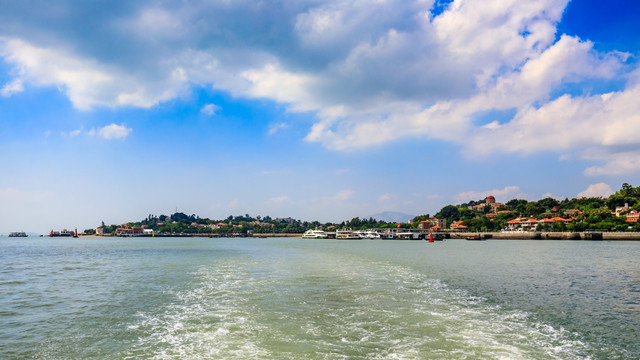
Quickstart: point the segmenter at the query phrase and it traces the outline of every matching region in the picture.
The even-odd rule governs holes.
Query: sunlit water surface
[[[26,238],[0,238],[0,359],[477,359],[633,359],[640,355],[640,242],[518,241],[473,241],[451,240],[430,244],[423,241],[355,241],[280,239],[89,238],[71,239]]]

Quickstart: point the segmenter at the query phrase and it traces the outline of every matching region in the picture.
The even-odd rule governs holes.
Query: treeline
[[[479,212],[468,207],[485,203],[484,199],[457,205],[447,205],[434,215],[437,219],[446,219],[447,226],[456,221],[461,221],[471,231],[499,231],[505,228],[508,221],[518,218],[539,218],[558,216],[571,217],[575,219],[572,223],[556,222],[552,224],[539,225],[538,231],[640,231],[640,223],[627,223],[625,217],[612,214],[617,208],[627,205],[629,210],[640,210],[640,186],[636,187],[624,183],[619,191],[605,199],[601,198],[585,198],[557,200],[550,197],[535,201],[529,201],[521,199],[512,199],[497,208],[497,214],[491,214],[491,205],[485,205]],[[326,223],[303,221],[290,218],[253,217],[248,214],[235,216],[230,215],[225,220],[214,220],[180,212],[169,215],[148,215],[143,221],[127,223],[127,227],[145,227],[158,233],[173,234],[191,234],[266,233],[301,233],[314,228],[333,229],[349,228],[355,230],[398,227],[398,223],[381,221],[373,218],[356,218],[338,223]],[[400,226],[415,228],[423,221],[431,218],[429,214],[414,217],[412,222]],[[114,233],[121,225],[102,225],[105,234]],[[581,214],[575,214],[570,210],[580,210]],[[85,233],[96,232],[92,229],[86,229]]]
[[[518,218],[530,218],[539,219],[547,217],[561,216],[574,218],[573,223],[556,222],[552,224],[540,224],[536,230],[543,231],[640,231],[640,223],[628,223],[625,216],[617,216],[613,213],[617,208],[627,206],[626,212],[640,209],[640,186],[634,187],[625,182],[619,191],[607,198],[582,198],[566,199],[559,201],[550,197],[536,201],[529,201],[521,199],[512,199],[497,209],[498,213],[493,216],[489,217],[491,206],[487,205],[480,211],[469,210],[469,206],[485,203],[484,200],[475,201],[468,204],[454,205],[448,205],[442,208],[434,217],[446,219],[448,225],[455,221],[460,221],[472,231],[499,231],[505,228],[508,221]],[[574,214],[572,210],[580,210],[580,214]]]
[[[188,215],[181,212],[177,212],[170,215],[150,215],[142,221],[136,222],[130,222],[124,225],[131,228],[143,226],[148,229],[153,229],[155,233],[162,234],[225,234],[236,233],[245,234],[250,232],[257,233],[302,233],[309,229],[323,226],[324,225],[317,221],[311,222],[298,220],[290,218],[285,218],[273,219],[269,216],[261,217],[262,216],[253,217],[248,214],[235,216],[231,215],[223,220],[215,220],[206,218],[202,218],[194,214]],[[121,225],[106,225],[102,227],[105,234],[113,234]],[[323,224],[326,226],[332,224]]]

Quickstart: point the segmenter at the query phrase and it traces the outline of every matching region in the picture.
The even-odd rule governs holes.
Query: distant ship
[[[12,232],[7,236],[12,237],[28,237],[28,235],[24,232]]]

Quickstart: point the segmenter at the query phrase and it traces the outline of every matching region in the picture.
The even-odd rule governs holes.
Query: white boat
[[[336,239],[349,240],[356,240],[361,239],[361,236],[354,232],[350,229],[342,229],[336,231]]]
[[[383,239],[394,240],[395,238],[395,234],[392,232],[390,231],[386,231],[380,234],[382,240]]]
[[[328,235],[323,230],[319,230],[315,229],[317,230],[308,230],[303,234],[302,238],[315,239],[323,239],[328,237]]]
[[[368,239],[381,239],[381,237],[379,233],[373,230],[369,230],[364,233],[363,238]]]

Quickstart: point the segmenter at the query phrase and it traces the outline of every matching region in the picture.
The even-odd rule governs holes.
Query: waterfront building
[[[144,235],[144,229],[141,227],[122,227],[116,229],[115,234],[117,236],[122,236],[126,237],[133,236],[140,236]]]
[[[515,219],[507,221],[504,231],[533,231],[537,230],[537,225],[551,225],[556,222],[571,223],[575,219],[567,219],[560,217],[552,217],[554,218],[532,219],[534,218],[524,219]]]
[[[450,230],[453,231],[465,231],[469,228],[467,226],[463,225],[462,226],[462,221],[454,221],[450,226]]]

